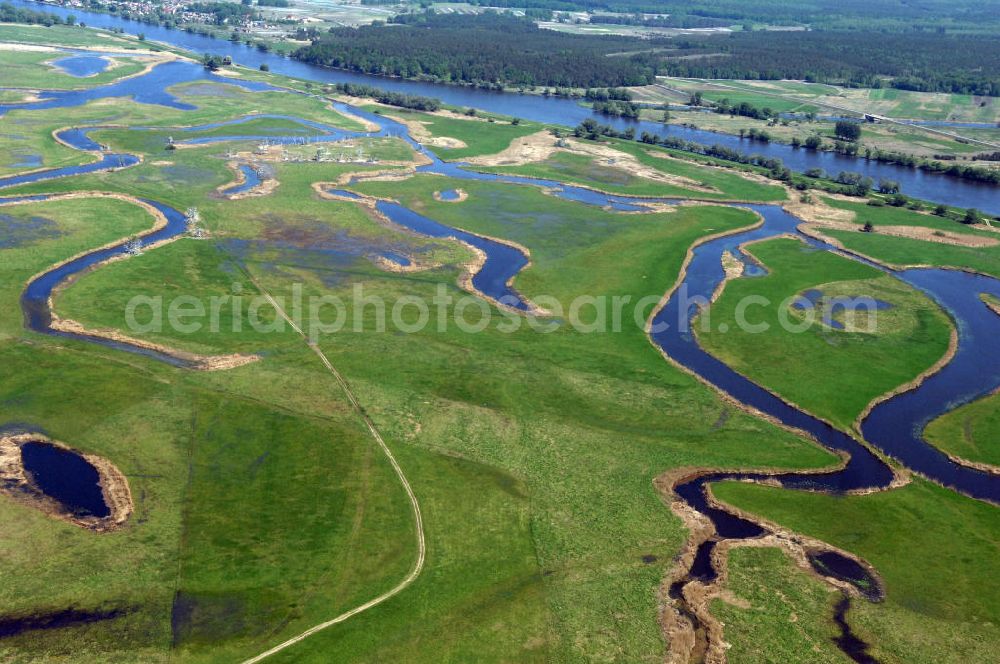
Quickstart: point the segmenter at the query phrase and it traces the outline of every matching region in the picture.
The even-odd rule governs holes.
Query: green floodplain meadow
[[[239,292],[351,298],[356,287],[381,298],[467,296],[460,279],[476,257],[466,244],[406,232],[355,201],[324,199],[313,187],[361,171],[390,171],[398,177],[351,184],[356,194],[393,200],[445,225],[519,244],[532,260],[513,285],[527,298],[628,297],[654,302],[676,283],[691,247],[709,236],[753,227],[757,216],[724,201],[784,202],[787,188],[653,147],[611,139],[602,146],[621,155],[612,163],[581,150],[558,148],[540,162],[481,170],[549,178],[612,193],[691,199],[671,209],[627,214],[558,198],[537,187],[412,173],[418,155],[401,139],[351,139],[380,164],[269,161],[277,186],[266,195],[229,199],[218,190],[233,182],[232,155],[254,153],[255,141],[165,148],[175,129],[268,112],[361,131],[361,123],[334,110],[326,99],[198,81],[170,91],[197,109],[186,111],[114,97],[64,109],[8,111],[16,135],[0,134],[0,176],[18,172],[25,154],[38,155],[40,169],[86,163],[94,158],[56,142],[54,129],[100,122],[95,141],[143,157],[135,167],[15,186],[2,194],[82,194],[0,207],[0,424],[26,423],[75,448],[111,460],[127,477],[136,510],[123,529],[95,534],[0,496],[1,549],[0,622],[66,610],[111,612],[112,618],[51,629],[30,629],[0,638],[0,658],[10,661],[239,662],[393,588],[416,563],[415,520],[405,492],[350,400],[310,346],[270,308],[258,312],[271,331],[254,330],[247,311],[223,311],[218,330],[129,332],[126,311],[131,298],[220,297]],[[660,355],[641,326],[651,307],[628,316],[621,332],[586,334],[563,325],[551,332],[424,328],[411,334],[379,329],[370,308],[315,344],[340,373],[395,455],[420,502],[427,542],[424,570],[403,593],[274,655],[271,661],[662,661],[667,645],[658,619],[664,581],[689,533],[652,484],[671,468],[821,469],[840,461],[813,442],[738,408]],[[704,316],[712,325],[697,336],[707,350],[777,394],[847,431],[869,401],[921,375],[946,352],[954,323],[934,301],[892,277],[842,256],[807,250],[799,240],[777,238],[747,248],[770,272],[761,278],[733,278]],[[884,578],[887,598],[879,603],[855,601],[847,619],[881,662],[989,661],[1000,638],[997,548],[1000,518],[996,508],[916,478],[903,487],[865,496],[834,496],[740,483],[715,486],[716,498],[783,526],[830,543],[870,561]],[[724,623],[732,662],[845,662],[831,614],[838,595],[775,548],[736,548],[724,594],[710,605]],[[133,202],[83,191],[153,199],[181,210],[197,207],[208,238],[184,238],[84,273],[56,293],[54,311],[90,329],[116,330],[189,353],[259,353],[260,361],[224,371],[189,371],[92,343],[43,335],[24,329],[20,298],[27,280],[70,257],[150,229],[155,219]],[[875,331],[839,330],[816,320],[801,333],[741,334],[732,319],[740,297],[760,294],[777,303],[813,288],[840,295],[863,293],[890,303]],[[844,246],[887,263],[940,265],[1000,274],[996,247],[964,247],[874,233],[829,230]],[[444,159],[483,158],[547,128],[535,123],[380,109],[466,147],[430,147]],[[999,464],[995,395],[958,409],[930,425],[930,442],[968,460]],[[0,26],[0,41],[146,49],[127,37],[80,29]],[[854,213],[856,222],[986,234],[928,214],[829,199],[827,205]],[[5,71],[3,87],[30,88],[56,80],[40,52],[14,52],[17,66]],[[279,136],[310,132],[302,123],[261,117],[241,125],[241,133]],[[139,70],[141,56],[121,55],[121,65],[75,86],[98,85]],[[385,249],[411,257],[420,269],[393,272],[376,259]],[[776,305],[756,312],[767,321],[800,315]],[[468,194],[461,202],[440,201],[434,194],[452,188]],[[658,180],[629,173],[632,162],[663,174]],[[276,76],[244,72],[282,87],[299,85]],[[484,303],[495,321],[516,316]],[[183,138],[228,135],[216,127]]]

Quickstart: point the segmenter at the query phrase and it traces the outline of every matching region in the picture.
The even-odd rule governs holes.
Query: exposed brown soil
[[[812,230],[823,230],[860,231],[860,226],[856,221],[855,211],[832,207],[817,199],[805,204],[795,196],[790,194],[789,199],[782,207],[791,214],[807,222],[805,228]],[[1000,243],[1000,239],[965,233],[947,231],[921,226],[895,225],[880,225],[873,229],[873,233],[895,237],[914,239],[948,245],[978,248],[995,246]],[[836,198],[857,203],[857,200],[839,196]]]
[[[998,315],[1000,315],[1000,305],[992,300],[988,299],[984,297],[982,299],[985,305],[992,311]]]
[[[666,472],[654,479],[654,485],[663,500],[689,531],[689,536],[677,558],[674,566],[660,586],[660,621],[668,646],[666,661],[672,664],[686,664],[693,661],[703,661],[710,664],[725,664],[729,646],[724,639],[724,626],[710,611],[712,600],[719,598],[740,605],[743,601],[733,597],[727,589],[729,552],[735,547],[775,547],[785,552],[800,570],[850,596],[860,596],[858,589],[848,582],[819,574],[809,562],[809,552],[832,551],[852,560],[864,568],[873,579],[880,580],[877,572],[871,565],[849,552],[831,546],[819,540],[798,534],[769,521],[718,501],[706,486],[708,502],[714,507],[727,510],[770,531],[767,535],[751,539],[721,540],[713,548],[711,562],[718,575],[710,584],[696,579],[688,581],[681,590],[685,606],[682,610],[672,602],[669,593],[671,586],[684,581],[700,546],[715,535],[714,527],[708,518],[693,509],[677,496],[673,487],[712,471],[677,468]],[[689,613],[699,622],[697,629],[685,612]],[[829,472],[828,468],[809,472]]]
[[[467,144],[460,140],[452,137],[444,136],[433,136],[427,128],[427,124],[421,121],[397,115],[385,114],[388,118],[398,121],[406,126],[412,138],[421,144],[450,149],[466,148]]]
[[[543,161],[559,150],[604,160],[609,167],[620,169],[632,176],[682,187],[696,191],[716,194],[716,190],[685,177],[664,173],[641,162],[632,155],[598,143],[568,139],[563,139],[567,147],[558,147],[556,138],[549,131],[542,131],[514,139],[508,148],[496,154],[475,157],[468,159],[469,163],[485,166],[508,166],[521,165]]]
[[[557,150],[556,139],[550,132],[544,130],[531,134],[515,138],[507,148],[495,154],[472,157],[466,160],[468,163],[487,166],[521,165],[545,160]]]
[[[66,445],[37,433],[0,435],[0,491],[22,505],[36,509],[51,517],[97,532],[108,532],[122,527],[133,511],[133,502],[127,479],[110,461],[96,455],[79,454],[97,470],[100,487],[110,515],[102,518],[91,516],[78,516],[69,512],[57,501],[44,494],[33,482],[23,466],[20,448],[23,444],[34,441],[44,442],[80,454]]]
[[[231,369],[255,362],[261,359],[258,355],[248,354],[203,355],[177,349],[153,342],[128,336],[114,329],[100,328],[86,328],[78,322],[70,319],[61,319],[53,311],[51,326],[55,330],[92,337],[105,339],[155,351],[176,358],[185,362],[187,368],[202,371],[214,371]]]

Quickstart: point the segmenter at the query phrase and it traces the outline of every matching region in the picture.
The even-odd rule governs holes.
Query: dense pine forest
[[[645,13],[670,16],[675,26],[688,17],[693,22],[696,18],[717,19],[731,25],[739,25],[747,22],[772,25],[801,25],[826,29],[884,30],[910,32],[916,29],[936,30],[941,28],[965,32],[995,33],[1000,23],[1000,15],[987,3],[975,0],[800,0],[791,3],[787,0],[470,0],[471,4],[490,7],[546,9],[552,11],[595,11],[625,14]]]
[[[653,81],[661,58],[651,48],[668,46],[667,42],[643,42],[641,50],[632,38],[573,35],[539,29],[532,21],[496,13],[486,13],[476,16],[426,14],[397,16],[397,24],[365,26],[358,28],[335,28],[294,53],[294,57],[310,62],[364,73],[477,85],[490,85],[566,87],[616,87],[648,84]],[[609,57],[609,54],[637,50],[641,53]]]
[[[706,57],[669,60],[659,66],[668,75],[708,78],[746,79],[804,79],[814,81],[843,83],[864,87],[882,87],[881,77],[893,77],[886,85],[909,90],[1000,96],[1000,37],[983,35],[954,35],[935,33],[913,33],[909,34],[815,31],[789,32],[734,32],[727,36],[682,41],[678,46],[700,50]]]
[[[336,28],[315,37],[312,44],[296,51],[293,56],[305,61],[364,73],[487,87],[533,87],[586,88],[646,85],[658,74],[722,79],[800,79],[865,87],[889,86],[909,90],[999,96],[1000,88],[1000,38],[995,35],[953,35],[943,31],[906,33],[814,30],[804,31],[736,31],[725,35],[638,40],[628,37],[577,35],[541,29],[528,19],[491,11],[478,15],[439,14],[427,12],[396,16],[391,23],[351,28]]]

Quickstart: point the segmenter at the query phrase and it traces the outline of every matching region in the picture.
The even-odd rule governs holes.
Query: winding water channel
[[[412,94],[436,97],[449,104],[473,107],[493,112],[551,124],[572,126],[589,117],[619,129],[634,128],[639,134],[643,131],[674,136],[704,144],[720,144],[740,151],[781,158],[788,167],[797,172],[819,167],[833,174],[843,170],[859,172],[877,179],[884,177],[900,182],[903,192],[914,197],[961,207],[973,207],[995,214],[1000,214],[1000,200],[995,186],[909,168],[826,152],[796,149],[784,144],[752,142],[732,135],[643,121],[634,121],[595,114],[591,109],[581,106],[577,100],[487,91],[478,89],[371,76],[321,67],[293,60],[274,53],[261,52],[256,48],[186,32],[127,20],[117,16],[90,12],[74,7],[70,9],[23,0],[11,0],[15,6],[50,12],[62,17],[72,14],[90,26],[119,29],[131,34],[144,33],[148,39],[158,41],[199,54],[231,55],[234,61],[252,68],[267,64],[272,72],[321,83],[359,83]]]
[[[653,319],[652,341],[672,360],[733,399],[785,425],[807,433],[824,447],[842,453],[846,460],[841,468],[821,473],[707,472],[677,484],[676,493],[689,505],[712,521],[716,534],[700,546],[691,569],[671,594],[682,602],[681,585],[694,580],[710,581],[718,575],[711,559],[712,550],[721,540],[754,538],[767,534],[766,527],[711,503],[705,491],[707,484],[730,479],[777,482],[786,488],[835,492],[884,489],[890,485],[894,473],[873,448],[932,480],[974,498],[1000,503],[1000,476],[959,464],[922,440],[923,427],[934,417],[1000,387],[1000,319],[979,300],[980,292],[1000,296],[1000,281],[989,277],[950,270],[926,268],[890,272],[895,277],[926,293],[948,311],[958,327],[958,350],[950,363],[920,386],[877,405],[860,426],[867,444],[796,408],[741,375],[702,349],[689,328],[698,307],[681,308],[696,294],[709,298],[725,277],[721,258],[726,250],[739,255],[739,244],[792,233],[817,250],[837,250],[797,232],[798,220],[775,205],[741,205],[759,214],[764,222],[756,228],[708,241],[695,248],[678,288]],[[516,185],[543,187],[552,195],[588,204],[623,210],[641,209],[643,199],[616,196],[547,180],[477,173],[459,164],[442,161],[411,138],[404,126],[385,117],[337,105],[380,126],[378,132],[356,133],[286,116],[312,131],[313,141],[365,136],[400,136],[430,160],[417,172],[436,173],[459,179],[500,181]],[[489,298],[526,311],[531,305],[510,286],[513,278],[528,264],[527,256],[516,247],[438,223],[396,203],[379,201],[376,208],[397,224],[431,237],[456,237],[480,249],[487,259],[473,279],[473,286]],[[21,298],[26,327],[37,332],[81,339],[182,366],[186,363],[170,355],[136,345],[52,329],[49,303],[54,289],[85,270],[128,252],[127,242],[123,241],[65,262],[30,281]],[[43,95],[44,99],[31,105],[0,105],[0,114],[12,108],[53,108],[79,104],[105,96],[134,95],[139,101],[185,108],[165,88],[181,81],[215,78],[196,65],[178,62],[159,66],[144,76],[86,91]],[[58,138],[71,147],[94,154],[99,160],[91,164],[45,170],[0,178],[0,188],[55,178],[128,167],[140,162],[136,155],[109,153],[88,136],[99,126],[60,130]],[[810,558],[818,572],[870,588],[867,572],[853,560],[832,551],[822,551]],[[167,224],[140,237],[144,247],[179,236],[187,227],[181,212],[152,200],[142,200],[164,215]],[[842,648],[858,661],[871,661],[842,620],[848,604],[838,606],[838,621],[845,629]],[[228,122],[176,130],[182,141],[184,133],[223,126],[238,127],[247,117]],[[46,199],[46,195],[0,198],[0,205]],[[293,142],[303,140],[298,133],[267,140]],[[209,139],[214,142],[252,138],[236,134]],[[914,194],[937,200],[932,189]],[[351,191],[330,191],[351,198]],[[185,33],[162,31],[172,36]]]

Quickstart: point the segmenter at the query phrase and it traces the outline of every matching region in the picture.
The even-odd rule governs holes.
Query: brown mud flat
[[[247,354],[203,355],[177,349],[153,342],[128,336],[114,329],[96,328],[86,328],[78,322],[70,319],[61,319],[53,312],[50,327],[55,330],[98,339],[104,339],[158,352],[184,362],[186,368],[199,371],[216,371],[236,368],[261,360],[260,356],[255,354]]]
[[[103,457],[81,453],[66,445],[38,433],[19,433],[0,436],[0,492],[22,505],[36,509],[49,516],[96,532],[108,532],[122,528],[133,511],[133,500],[127,479],[116,466]],[[58,501],[44,494],[34,482],[24,467],[20,447],[29,442],[44,443],[76,454],[88,462],[97,472],[99,478],[98,483],[109,512],[107,517],[79,516],[70,512]]]
[[[996,302],[981,295],[980,297],[986,306],[992,311],[1000,317],[1000,305]]]
[[[421,144],[448,149],[459,149],[466,148],[467,144],[459,139],[446,136],[434,136],[427,128],[427,124],[419,120],[411,119],[396,115],[385,113],[385,117],[398,122],[406,126],[412,138]]]

